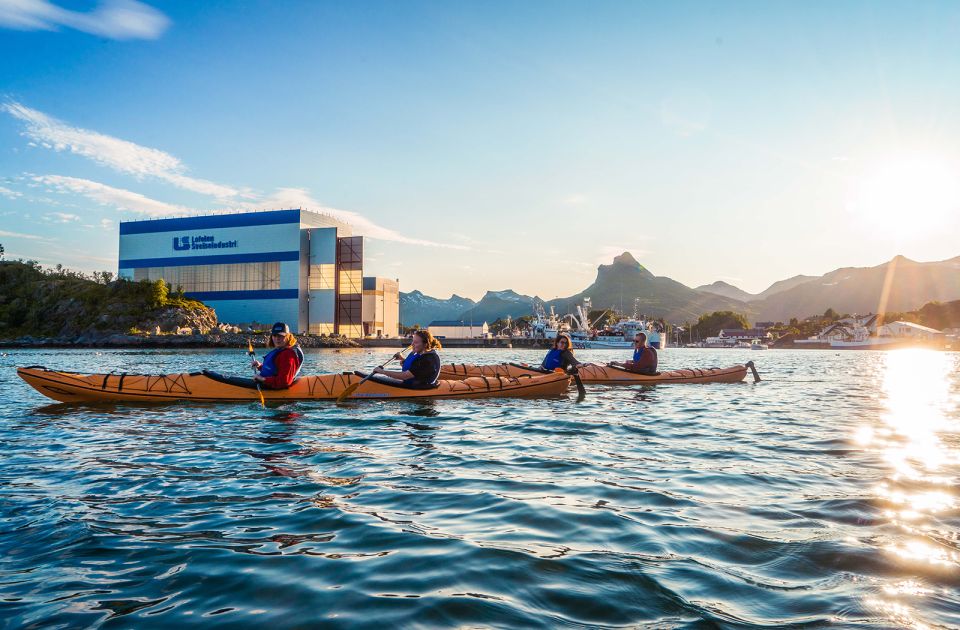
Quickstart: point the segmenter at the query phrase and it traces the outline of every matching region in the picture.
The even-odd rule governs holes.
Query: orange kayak
[[[203,372],[156,375],[116,373],[102,374],[85,374],[52,370],[39,366],[18,368],[17,372],[20,377],[42,394],[60,402],[74,403],[89,402],[150,402],[183,401],[218,402],[235,401],[259,402],[260,395],[250,379],[223,376],[213,372]],[[350,395],[349,399],[395,399],[529,397],[560,396],[568,390],[570,375],[558,373],[544,374],[527,374],[516,376],[479,376],[452,380],[440,380],[435,388],[415,389],[371,379],[364,382]],[[359,382],[362,376],[352,373],[301,376],[290,388],[283,390],[261,390],[267,401],[334,400],[349,386]]]
[[[743,381],[748,369],[754,369],[751,362],[744,365],[738,365],[727,368],[683,369],[664,372],[654,376],[638,374],[621,368],[589,364],[581,364],[578,368],[582,383],[612,385],[702,383],[730,383]],[[441,367],[440,379],[465,379],[480,376],[497,377],[518,377],[522,375],[545,374],[538,366],[519,363],[503,363],[491,365],[446,364]],[[760,379],[755,373],[755,380]]]

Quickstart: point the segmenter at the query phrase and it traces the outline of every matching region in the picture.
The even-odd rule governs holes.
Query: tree
[[[838,313],[831,307],[823,313],[823,318],[832,321],[836,321],[839,317]]]
[[[749,328],[749,324],[744,315],[731,311],[716,311],[709,314],[701,315],[695,326],[698,336],[702,338],[717,336],[722,329],[744,329]]]
[[[161,278],[151,283],[151,305],[155,308],[163,306],[166,304],[169,292],[169,288],[164,280]]]

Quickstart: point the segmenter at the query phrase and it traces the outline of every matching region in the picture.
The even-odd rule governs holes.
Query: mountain
[[[815,276],[811,276],[797,275],[797,276],[776,282],[759,294],[752,294],[742,290],[737,287],[723,281],[717,281],[709,285],[703,285],[695,288],[696,291],[711,293],[746,302],[750,302],[765,299],[777,293],[783,292],[803,283],[816,278]]]
[[[763,300],[775,294],[789,290],[796,286],[817,278],[816,276],[797,275],[790,278],[776,282],[762,292],[752,297],[752,300]]]
[[[695,288],[694,290],[700,292],[704,292],[722,296],[746,302],[757,299],[755,295],[742,290],[735,286],[723,281],[717,281],[709,285],[703,285]]]
[[[489,323],[509,315],[514,318],[532,314],[533,310],[533,297],[519,294],[510,289],[500,291],[488,291],[476,305],[460,314],[457,318],[466,322],[473,322],[480,323],[485,321]]]
[[[462,297],[455,294],[448,299],[441,299],[428,296],[417,290],[408,293],[400,292],[400,321],[405,326],[419,325],[425,328],[432,320],[459,319],[460,313],[474,306],[475,302],[471,299]]]
[[[924,263],[897,256],[889,262],[870,268],[841,268],[772,295],[761,301],[752,302],[750,306],[755,309],[760,320],[785,321],[792,317],[802,318],[821,314],[831,307],[839,313],[857,313],[864,314],[881,310],[897,312],[914,310],[931,301],[948,301],[960,299],[960,256],[948,260]],[[887,286],[885,303],[881,303]]]
[[[599,265],[596,281],[583,291],[567,298],[562,298],[546,303],[556,307],[559,314],[567,313],[586,297],[591,297],[593,309],[613,308],[628,313],[632,313],[635,297],[640,314],[665,319],[672,322],[696,321],[701,314],[719,310],[731,310],[750,316],[752,309],[745,302],[716,294],[699,292],[669,278],[656,276],[638,262],[627,251],[615,258],[611,265]]]

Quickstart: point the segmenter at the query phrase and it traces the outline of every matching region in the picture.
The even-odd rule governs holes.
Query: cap
[[[279,334],[288,334],[290,331],[288,326],[283,322],[276,322],[273,326],[271,332],[272,335]]]

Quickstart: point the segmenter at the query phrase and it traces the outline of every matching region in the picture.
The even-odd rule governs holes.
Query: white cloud
[[[575,206],[582,205],[586,204],[589,200],[587,196],[582,194],[573,194],[561,200],[561,204],[566,205],[570,205]]]
[[[77,193],[105,205],[110,205],[120,209],[127,210],[152,216],[165,216],[191,214],[196,213],[192,209],[151,199],[139,193],[109,186],[89,180],[71,177],[52,175],[32,177],[34,181],[60,193]]]
[[[170,24],[170,19],[154,8],[134,0],[105,0],[91,12],[81,12],[65,9],[45,0],[0,0],[0,26],[21,30],[56,30],[61,26],[112,39],[154,39],[160,36]]]
[[[80,217],[74,214],[58,212],[44,214],[46,220],[58,223],[66,223],[79,221]]]
[[[213,197],[226,208],[249,210],[268,208],[302,208],[322,213],[353,227],[357,233],[374,239],[418,245],[470,251],[471,247],[409,236],[377,224],[356,212],[328,207],[311,197],[308,189],[292,187],[279,188],[269,197],[257,199],[250,189],[231,187],[184,175],[185,167],[179,159],[166,152],[89,130],[74,127],[41,112],[11,101],[0,108],[26,124],[24,135],[45,147],[58,151],[67,151],[88,158],[113,169],[139,178],[152,177],[165,181],[179,188]],[[61,192],[73,192],[116,207],[155,216],[196,213],[192,209],[154,200],[132,191],[115,188],[86,179],[51,175],[30,177],[33,181]]]
[[[105,218],[100,220],[100,225],[103,229],[108,230],[112,229],[115,223],[114,221],[110,219]]]
[[[14,199],[22,196],[22,193],[17,192],[2,186],[0,186],[0,195],[4,196],[11,199]]]
[[[113,169],[139,178],[152,177],[165,181],[179,188],[225,200],[250,195],[247,191],[184,175],[185,167],[179,159],[163,151],[89,130],[71,126],[41,112],[15,102],[3,104],[1,109],[27,124],[24,135],[44,147],[59,151],[67,151],[87,158]]]
[[[47,241],[52,240],[47,238],[36,235],[21,233],[0,230],[0,237],[6,237],[21,238],[30,240]]]
[[[418,245],[464,250],[470,250],[468,246],[451,244],[407,236],[385,227],[378,225],[356,212],[327,207],[311,197],[308,190],[300,188],[280,188],[270,198],[254,203],[243,204],[247,209],[260,208],[302,208],[328,215],[337,220],[351,225],[358,234],[375,239]]]

